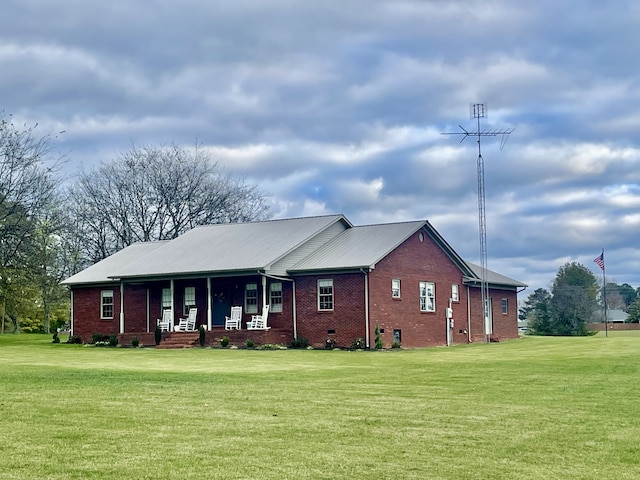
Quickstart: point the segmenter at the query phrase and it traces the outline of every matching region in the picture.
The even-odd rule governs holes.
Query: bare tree
[[[255,185],[249,185],[227,174],[197,145],[192,150],[176,145],[160,147],[135,147],[114,160],[103,164],[95,171],[82,173],[70,190],[70,208],[75,236],[82,239],[84,256],[91,262],[96,262],[134,242],[171,239],[198,225],[249,221],[267,218],[268,208],[264,196]]]
[[[5,116],[4,112],[0,112],[0,296],[3,305],[2,322],[4,327],[5,316],[15,321],[15,330],[19,330],[16,314],[9,311],[7,297],[10,291],[15,295],[11,287],[17,277],[29,279],[32,267],[33,247],[39,221],[48,215],[53,204],[59,183],[55,175],[61,159],[51,159],[53,137],[49,135],[37,136],[35,132],[37,125],[18,128]]]

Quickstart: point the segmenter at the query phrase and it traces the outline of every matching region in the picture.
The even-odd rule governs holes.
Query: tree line
[[[625,311],[628,315],[626,322],[637,324],[640,320],[640,288],[635,289],[627,283],[619,285],[614,282],[606,282],[605,288],[599,286],[595,275],[581,263],[569,262],[559,268],[550,291],[540,287],[530,294],[519,311],[519,320],[527,322],[528,333],[536,335],[559,335],[570,336],[589,335],[588,323],[604,321],[604,304],[609,310],[616,309]]]
[[[158,146],[133,147],[72,179],[63,176],[64,157],[54,152],[56,137],[50,134],[38,135],[37,125],[16,126],[9,115],[0,112],[0,332],[51,332],[69,320],[69,295],[58,282],[136,242],[173,239],[197,225],[261,220],[269,217],[267,198],[257,187],[227,173],[198,145],[188,148],[173,144]]]

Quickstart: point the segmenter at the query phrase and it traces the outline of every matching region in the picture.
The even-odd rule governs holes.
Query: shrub
[[[155,346],[160,345],[162,338],[162,332],[159,326],[156,326],[154,333]]]
[[[82,339],[80,336],[76,335],[69,335],[67,342],[69,344],[83,344]]]
[[[375,330],[375,349],[378,350],[383,349],[383,342],[381,337],[380,330],[378,325],[376,325]]]
[[[118,345],[118,337],[115,335],[110,335],[108,339],[108,342],[109,346],[114,347]]]
[[[309,342],[306,338],[300,337],[295,337],[291,343],[291,348],[306,348],[309,346]]]
[[[254,346],[254,341],[251,339],[246,339],[245,344],[247,348],[253,348]]]
[[[223,336],[220,342],[222,347],[225,348],[228,346],[229,342],[229,337],[227,336]]]
[[[330,337],[325,340],[325,349],[333,349],[337,347],[337,343],[336,340]]]
[[[356,350],[365,348],[365,343],[363,339],[359,337],[353,340],[350,348],[353,350]]]
[[[61,342],[60,341],[60,340],[58,332],[56,332],[53,334],[53,338],[52,343],[56,344]]]
[[[401,343],[399,341],[395,341],[391,344],[391,348],[396,349],[402,348],[401,347]]]
[[[101,333],[93,333],[91,343],[95,345],[103,346],[108,344],[109,342],[109,336]]]
[[[134,348],[136,348],[138,347],[140,343],[138,337],[134,336],[131,340],[131,343]]]
[[[199,343],[200,347],[204,347],[205,346],[206,336],[206,330],[204,326],[205,325],[200,325],[199,330]]]

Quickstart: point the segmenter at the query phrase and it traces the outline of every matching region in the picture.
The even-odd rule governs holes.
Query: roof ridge
[[[341,217],[348,221],[348,220],[344,214],[327,214],[325,215],[316,215],[297,217],[280,218],[276,218],[261,220],[255,220],[243,222],[232,222],[220,223],[197,225],[190,230],[201,228],[216,227],[234,225],[243,225],[271,223],[288,221],[327,218],[335,217],[337,218]]]

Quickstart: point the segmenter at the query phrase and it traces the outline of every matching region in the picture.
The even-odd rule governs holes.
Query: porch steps
[[[172,332],[165,335],[160,344],[155,347],[159,349],[167,349],[190,348],[199,345],[199,333],[197,332]]]

